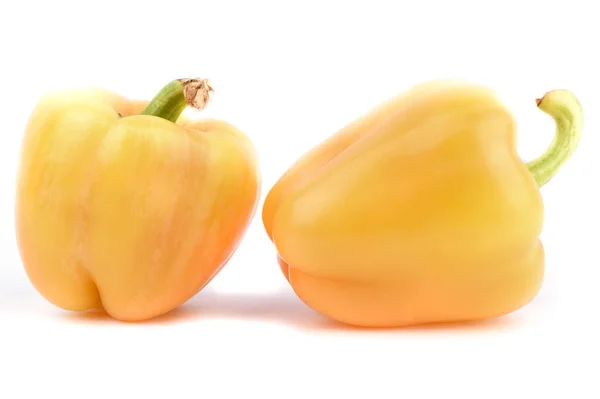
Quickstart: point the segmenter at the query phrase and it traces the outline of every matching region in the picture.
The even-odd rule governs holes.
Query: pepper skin
[[[515,120],[489,88],[463,82],[435,81],[418,85],[380,105],[351,123],[301,157],[276,183],[267,195],[262,214],[265,229],[275,246],[282,271],[300,299],[315,310],[335,320],[352,325],[368,327],[398,327],[419,324],[481,320],[505,315],[526,305],[538,294],[544,275],[544,249],[539,237],[543,224],[543,203],[539,190],[572,153],[578,142],[583,120],[579,103],[569,91],[561,90],[551,91],[537,105],[556,120],[558,126],[556,139],[545,155],[527,164],[521,161],[516,151]]]
[[[206,80],[180,80],[169,83],[151,102],[130,101],[114,93],[98,89],[52,93],[41,99],[32,114],[24,136],[17,187],[16,226],[19,249],[27,275],[40,294],[56,306],[71,311],[103,309],[113,318],[125,321],[141,321],[161,315],[181,305],[208,284],[232,256],[256,210],[260,187],[260,176],[254,147],[243,133],[224,121],[207,119],[194,121],[179,116],[187,104],[202,109],[213,91]]]

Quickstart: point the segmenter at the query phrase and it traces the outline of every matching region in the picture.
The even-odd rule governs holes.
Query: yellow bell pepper
[[[372,327],[398,327],[417,324],[488,319],[510,313],[529,303],[538,294],[544,274],[544,250],[539,237],[543,223],[543,203],[539,190],[571,155],[578,143],[583,123],[581,106],[573,94],[565,90],[553,90],[537,101],[538,107],[554,118],[557,128],[555,139],[543,156],[526,164],[520,159],[515,146],[515,120],[493,92],[478,85],[445,81],[434,81],[418,85],[378,106],[340,130],[296,161],[271,189],[265,201],[262,215],[265,228],[276,248],[281,269],[299,298],[315,310],[335,320],[352,325]]]
[[[212,88],[205,79],[183,79],[168,83],[151,102],[130,101],[115,93],[100,89],[78,90],[48,94],[39,101],[31,116],[24,135],[18,178],[16,204],[16,227],[19,249],[27,275],[41,295],[58,307],[73,311],[101,309],[118,320],[133,321],[149,319],[170,311],[186,301],[207,285],[232,256],[257,208],[261,179],[254,147],[242,132],[227,122],[212,119],[190,120],[180,115],[187,105],[202,110],[212,96]]]

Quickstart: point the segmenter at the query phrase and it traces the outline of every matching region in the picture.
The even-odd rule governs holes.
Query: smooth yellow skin
[[[276,247],[281,268],[298,296],[312,308],[336,320],[357,326],[396,327],[415,324],[485,319],[509,313],[533,300],[540,288],[544,272],[544,251],[538,236],[542,229],[543,206],[537,183],[517,153],[515,142],[515,123],[511,115],[490,90],[474,85],[439,81],[423,84],[377,107],[344,128],[299,159],[274,186],[267,196],[263,209],[263,220],[266,230]]]
[[[102,308],[114,318],[127,321],[145,320],[168,312],[191,298],[212,279],[232,256],[256,210],[259,195],[260,177],[254,148],[244,134],[226,122],[215,120],[186,121],[183,117],[176,124],[154,116],[138,115],[147,102],[131,102],[111,92],[92,89],[48,95],[39,102],[32,115],[24,137],[17,191],[16,227],[19,247],[25,269],[33,285],[48,301],[64,309],[75,311]]]

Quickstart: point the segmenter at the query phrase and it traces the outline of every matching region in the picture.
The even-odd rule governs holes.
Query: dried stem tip
[[[202,79],[197,78],[193,79],[177,79],[182,84],[184,97],[188,105],[199,110],[203,110],[210,101],[213,95],[214,91],[208,79]]]

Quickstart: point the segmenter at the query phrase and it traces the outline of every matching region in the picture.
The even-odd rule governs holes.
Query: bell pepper
[[[261,179],[254,147],[244,133],[225,121],[213,119],[193,119],[182,114],[187,106],[201,110],[212,97],[213,89],[205,79],[181,79],[169,83],[150,101],[131,101],[113,92],[97,88],[56,92],[45,95],[35,107],[27,125],[22,144],[16,196],[16,228],[19,250],[26,273],[34,287],[50,303],[69,311],[102,310],[115,319],[126,321],[146,320],[166,313],[184,303],[209,283],[233,255],[257,208]]]
[[[512,115],[491,89],[470,83],[439,80],[419,84],[370,110],[310,150],[294,163],[269,191],[262,210],[263,225],[275,247],[282,272],[297,295],[305,304],[327,317],[350,325],[368,327],[400,327],[409,325],[483,320],[508,314],[528,304],[538,294],[544,275],[544,249],[539,237],[543,224],[543,203],[539,188],[549,181],[577,147],[583,125],[581,104],[569,90],[554,90],[537,100],[537,107],[555,119],[557,127],[555,138],[544,155],[528,163],[521,161],[516,149],[516,124]]]

